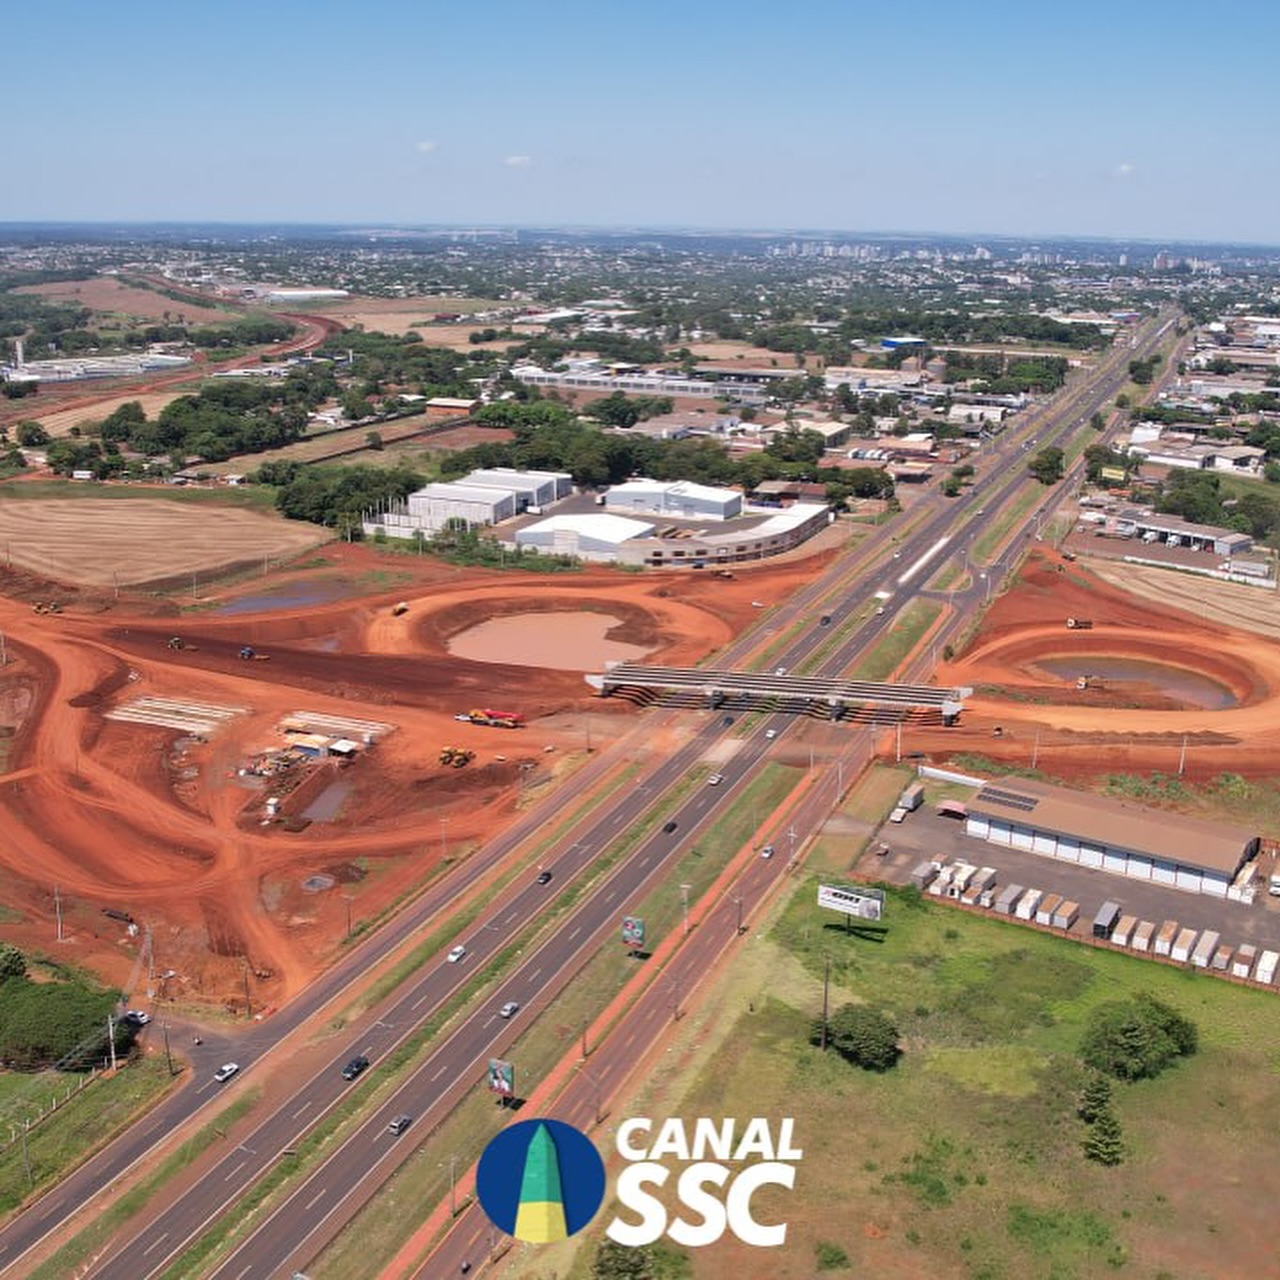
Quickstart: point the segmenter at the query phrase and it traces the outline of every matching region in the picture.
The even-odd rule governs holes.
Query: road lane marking
[[[430,1078],[431,1082],[433,1083],[441,1077],[448,1069],[448,1065],[444,1063]]]
[[[163,1232],[150,1244],[142,1252],[142,1256],[146,1256],[163,1243],[168,1237],[168,1232]]]
[[[415,1010],[426,1001],[431,998],[431,993],[426,993],[420,997],[410,1008]]]
[[[578,936],[581,931],[581,926],[577,926],[568,936],[568,940],[571,941]]]
[[[616,895],[616,891],[611,891],[606,897],[605,902],[612,902]]]
[[[291,1118],[296,1119],[300,1117],[312,1104],[310,1100],[304,1102],[300,1108],[292,1114]]]
[[[247,1162],[242,1160],[226,1175],[224,1177],[224,1181],[230,1180],[232,1178],[242,1169]]]
[[[529,980],[531,983],[535,983],[542,972],[542,968],[541,966],[531,974]]]
[[[304,1207],[304,1211],[311,1210],[326,1193],[327,1188],[322,1188],[317,1193]]]

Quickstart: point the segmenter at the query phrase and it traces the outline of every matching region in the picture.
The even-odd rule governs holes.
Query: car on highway
[[[785,676],[787,672],[787,668],[783,667],[780,667],[774,670],[774,676]]]
[[[344,1080],[351,1081],[355,1079],[365,1071],[369,1065],[369,1060],[366,1055],[360,1054],[351,1059],[343,1068],[341,1073]]]
[[[499,1011],[499,1016],[505,1019],[511,1018],[518,1010],[520,1006],[517,1001],[508,1001],[503,1005]]]
[[[772,740],[776,738],[778,732],[776,729],[770,728],[765,731],[765,736],[767,740]]]
[[[709,776],[707,780],[709,786],[719,786],[724,780],[724,775],[717,773]]]
[[[831,624],[831,617],[829,614],[825,614],[820,617],[819,625],[825,627]]]
[[[768,859],[772,857],[774,852],[774,847],[772,843],[764,845],[761,849],[761,858]]]
[[[459,944],[452,948],[449,952],[446,958],[448,963],[456,963],[462,960],[467,953],[465,946]]]
[[[404,1132],[412,1122],[412,1117],[407,1114],[399,1114],[392,1119],[388,1125],[388,1131],[393,1135],[398,1136]]]
[[[554,874],[548,870],[542,870],[536,878],[537,885],[545,885],[551,882]]]
[[[120,1020],[129,1025],[140,1028],[147,1025],[151,1020],[150,1015],[143,1011],[139,1010],[128,1010]]]
[[[225,1083],[239,1073],[241,1067],[236,1063],[233,1062],[222,1065],[214,1074],[214,1080],[219,1083]]]
[[[673,820],[666,823],[663,828],[663,832],[669,834],[675,831],[679,824]]]
[[[886,611],[884,606],[878,606],[875,611],[876,616],[880,616],[884,615]]]

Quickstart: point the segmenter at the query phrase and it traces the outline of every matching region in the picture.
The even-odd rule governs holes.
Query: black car
[[[546,885],[552,880],[553,876],[552,872],[544,869],[537,877],[535,882],[539,885]]]
[[[677,821],[668,821],[663,828],[664,833],[670,834],[676,830],[678,825]]]
[[[369,1066],[369,1059],[364,1055],[357,1055],[346,1064],[342,1070],[342,1076],[347,1082],[355,1079]]]

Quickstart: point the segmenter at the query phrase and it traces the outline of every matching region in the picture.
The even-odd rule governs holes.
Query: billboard
[[[851,916],[869,920],[882,920],[885,897],[883,890],[867,887],[824,885],[818,887],[818,905]]]
[[[624,945],[634,950],[643,950],[645,942],[645,924],[643,918],[632,916],[623,916],[621,940]]]
[[[488,1087],[491,1092],[499,1095],[503,1098],[513,1097],[515,1093],[514,1084],[514,1067],[512,1063],[496,1059],[490,1059],[488,1065]]]

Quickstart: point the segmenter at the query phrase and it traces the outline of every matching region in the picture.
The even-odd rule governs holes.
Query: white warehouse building
[[[523,471],[512,468],[492,468],[473,471],[462,478],[459,483],[465,485],[507,490],[516,495],[516,513],[547,507],[572,493],[572,476],[568,473],[537,471]]]
[[[1226,897],[1227,891],[1260,848],[1260,838],[1246,829],[1160,811],[1106,797],[1017,778],[988,782],[966,806],[966,834],[1004,846],[1130,878],[1149,881],[1190,892]]]
[[[740,516],[743,506],[743,495],[736,490],[701,485],[689,481],[663,482],[642,478],[611,487],[605,494],[605,511],[631,515],[641,514],[686,519],[725,520]]]
[[[402,503],[395,504],[386,511],[368,514],[362,523],[365,535],[411,538],[418,532],[431,535],[445,528],[451,520],[465,521],[468,526],[488,526],[510,518],[516,514],[516,494],[510,490],[453,483],[432,483],[413,493]]]
[[[618,560],[621,545],[631,540],[649,536],[655,527],[652,523],[607,513],[567,513],[549,517],[518,531],[515,536],[516,545],[521,548],[535,548],[539,553],[574,556],[583,560],[610,562]]]

